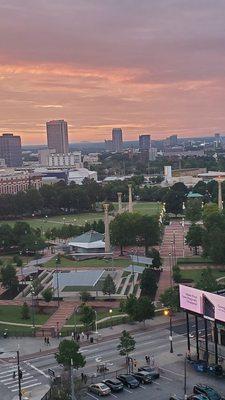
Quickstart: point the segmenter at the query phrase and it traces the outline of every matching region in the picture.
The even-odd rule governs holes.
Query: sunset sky
[[[68,121],[70,142],[83,141],[102,141],[111,136],[112,127],[122,127],[125,140],[133,140],[141,133],[151,133],[153,138],[160,139],[174,133],[184,137],[190,136],[211,135],[217,132],[225,132],[225,0],[23,0],[0,0],[0,133],[11,132],[21,135],[23,144],[46,144],[45,121],[53,119],[64,119]]]

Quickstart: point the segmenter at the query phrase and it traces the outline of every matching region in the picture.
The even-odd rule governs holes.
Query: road
[[[126,389],[123,393],[110,395],[111,400],[117,398],[134,397],[138,396],[138,400],[146,399],[146,396],[152,397],[156,400],[165,400],[169,398],[169,395],[175,393],[182,394],[183,390],[184,372],[184,355],[186,351],[186,339],[185,335],[186,327],[184,323],[174,327],[173,340],[174,354],[169,353],[169,329],[163,329],[159,331],[143,331],[135,334],[136,348],[132,355],[137,361],[137,366],[135,370],[140,366],[145,364],[145,355],[150,355],[154,358],[155,364],[159,366],[161,371],[160,379],[148,386],[142,386],[138,389],[134,390]],[[83,371],[89,377],[89,382],[101,381],[105,376],[94,377],[97,372],[97,364],[101,362],[106,364],[110,370],[107,376],[116,376],[116,370],[120,369],[122,373],[125,372],[124,358],[119,355],[116,348],[119,342],[119,339],[113,339],[101,343],[101,342],[81,348],[82,353],[86,358],[86,365]],[[21,362],[21,366],[23,371],[23,379],[22,386],[27,392],[49,382],[48,369],[50,368],[54,370],[57,375],[62,368],[58,366],[53,355],[44,355],[39,357],[29,358]],[[4,393],[4,400],[12,400],[18,389],[17,384],[12,376],[14,368],[12,363],[8,362],[4,364],[0,364],[0,393]],[[214,379],[206,376],[198,375],[188,367],[188,392],[190,393],[194,383],[201,381],[210,382],[215,385]],[[87,398],[94,400],[98,399],[95,395],[88,393]],[[217,382],[216,385],[223,389],[225,385]],[[80,374],[83,370],[79,370]]]

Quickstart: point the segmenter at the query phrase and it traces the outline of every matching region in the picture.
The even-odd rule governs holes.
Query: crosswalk
[[[18,390],[18,380],[17,369],[17,365],[7,365],[9,366],[4,366],[4,371],[2,367],[0,370],[0,386],[4,385],[3,386],[15,394]],[[21,365],[20,369],[22,370],[23,376],[22,374],[21,387],[22,391],[30,390],[35,387],[42,385],[42,383],[37,377],[33,375],[25,368],[24,369]],[[16,373],[14,378],[14,372]]]

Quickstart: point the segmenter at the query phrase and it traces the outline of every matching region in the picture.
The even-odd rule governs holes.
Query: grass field
[[[106,317],[118,315],[123,314],[125,313],[123,312],[118,309],[112,309],[112,313],[110,314],[106,311],[102,311],[97,313],[97,320],[100,320]],[[66,323],[66,325],[74,325],[76,321],[77,324],[81,323],[80,322],[80,315],[78,311],[75,316],[74,314],[73,314]]]
[[[181,272],[182,278],[187,279],[191,279],[196,283],[198,282],[201,277],[201,272],[202,274],[203,269],[195,269],[191,270],[181,270]],[[213,270],[213,275],[214,275],[216,279],[221,277],[225,276],[225,269],[224,271],[220,270]]]
[[[21,313],[22,307],[20,306],[1,306],[0,311],[0,321],[7,322],[15,323],[28,324],[32,324],[32,316],[31,318],[32,313],[30,309],[30,318],[25,320],[21,318]],[[39,314],[35,313],[35,324],[40,325],[41,325],[45,322],[46,322],[49,317],[49,315],[43,314]]]
[[[66,258],[62,257],[61,258],[61,262],[60,266],[63,267],[73,267],[77,268],[84,267],[105,268],[116,267],[116,268],[121,267],[126,267],[130,264],[130,260],[124,259],[117,259],[113,260],[113,264],[111,260],[103,259],[94,259],[79,261],[70,260]],[[48,262],[44,265],[46,269],[47,268],[55,268],[55,257]]]
[[[95,212],[90,213],[74,214],[66,215],[68,214],[53,217],[43,218],[31,218],[22,220],[28,223],[34,228],[40,228],[43,232],[49,228],[58,227],[64,224],[70,224],[83,225],[87,222],[92,222],[95,220],[103,219],[103,212]],[[161,208],[161,203],[151,202],[135,202],[134,205],[134,210],[143,214],[152,215],[156,215],[160,212]],[[2,221],[2,223],[7,223],[12,225],[17,221]],[[115,203],[115,208],[117,207],[117,203]],[[128,203],[123,203],[126,204]]]

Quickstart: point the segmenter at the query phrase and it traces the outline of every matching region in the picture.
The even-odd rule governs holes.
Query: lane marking
[[[132,394],[132,391],[127,390],[129,389],[124,388],[125,391]]]
[[[172,382],[173,380],[170,378],[164,376],[160,374],[160,377],[167,380]]]
[[[111,397],[112,396],[118,399],[118,398],[115,394],[111,393]]]
[[[152,382],[153,384],[160,385],[160,383],[153,381]]]
[[[87,392],[87,395],[91,397],[96,400],[98,400],[98,398],[92,395],[92,394]]]
[[[13,377],[2,380],[0,382],[3,383],[11,381],[15,381],[17,379],[17,375],[14,379]],[[33,376],[28,373],[24,374],[23,373],[23,379],[26,379],[31,377]],[[25,375],[27,377],[24,378]]]
[[[26,363],[26,364],[38,372],[43,375],[47,378],[49,378],[49,375],[45,374],[44,372],[33,365],[31,363],[27,362]]]
[[[34,383],[34,384],[21,387],[23,388],[21,389],[26,389],[32,387],[40,385],[42,385],[42,383]],[[18,391],[18,387],[17,389],[10,390],[13,392],[14,392]]]
[[[141,385],[140,385],[139,387],[145,390],[147,389],[143,386]]]
[[[15,384],[7,387],[10,389],[16,387],[18,387],[18,382]],[[38,381],[38,379],[33,379],[29,380],[29,382],[24,382],[25,386],[27,383]],[[23,382],[21,382],[21,388],[23,386]]]
[[[184,377],[184,374],[181,374],[168,369],[160,367],[161,370],[165,371],[178,376]]]

